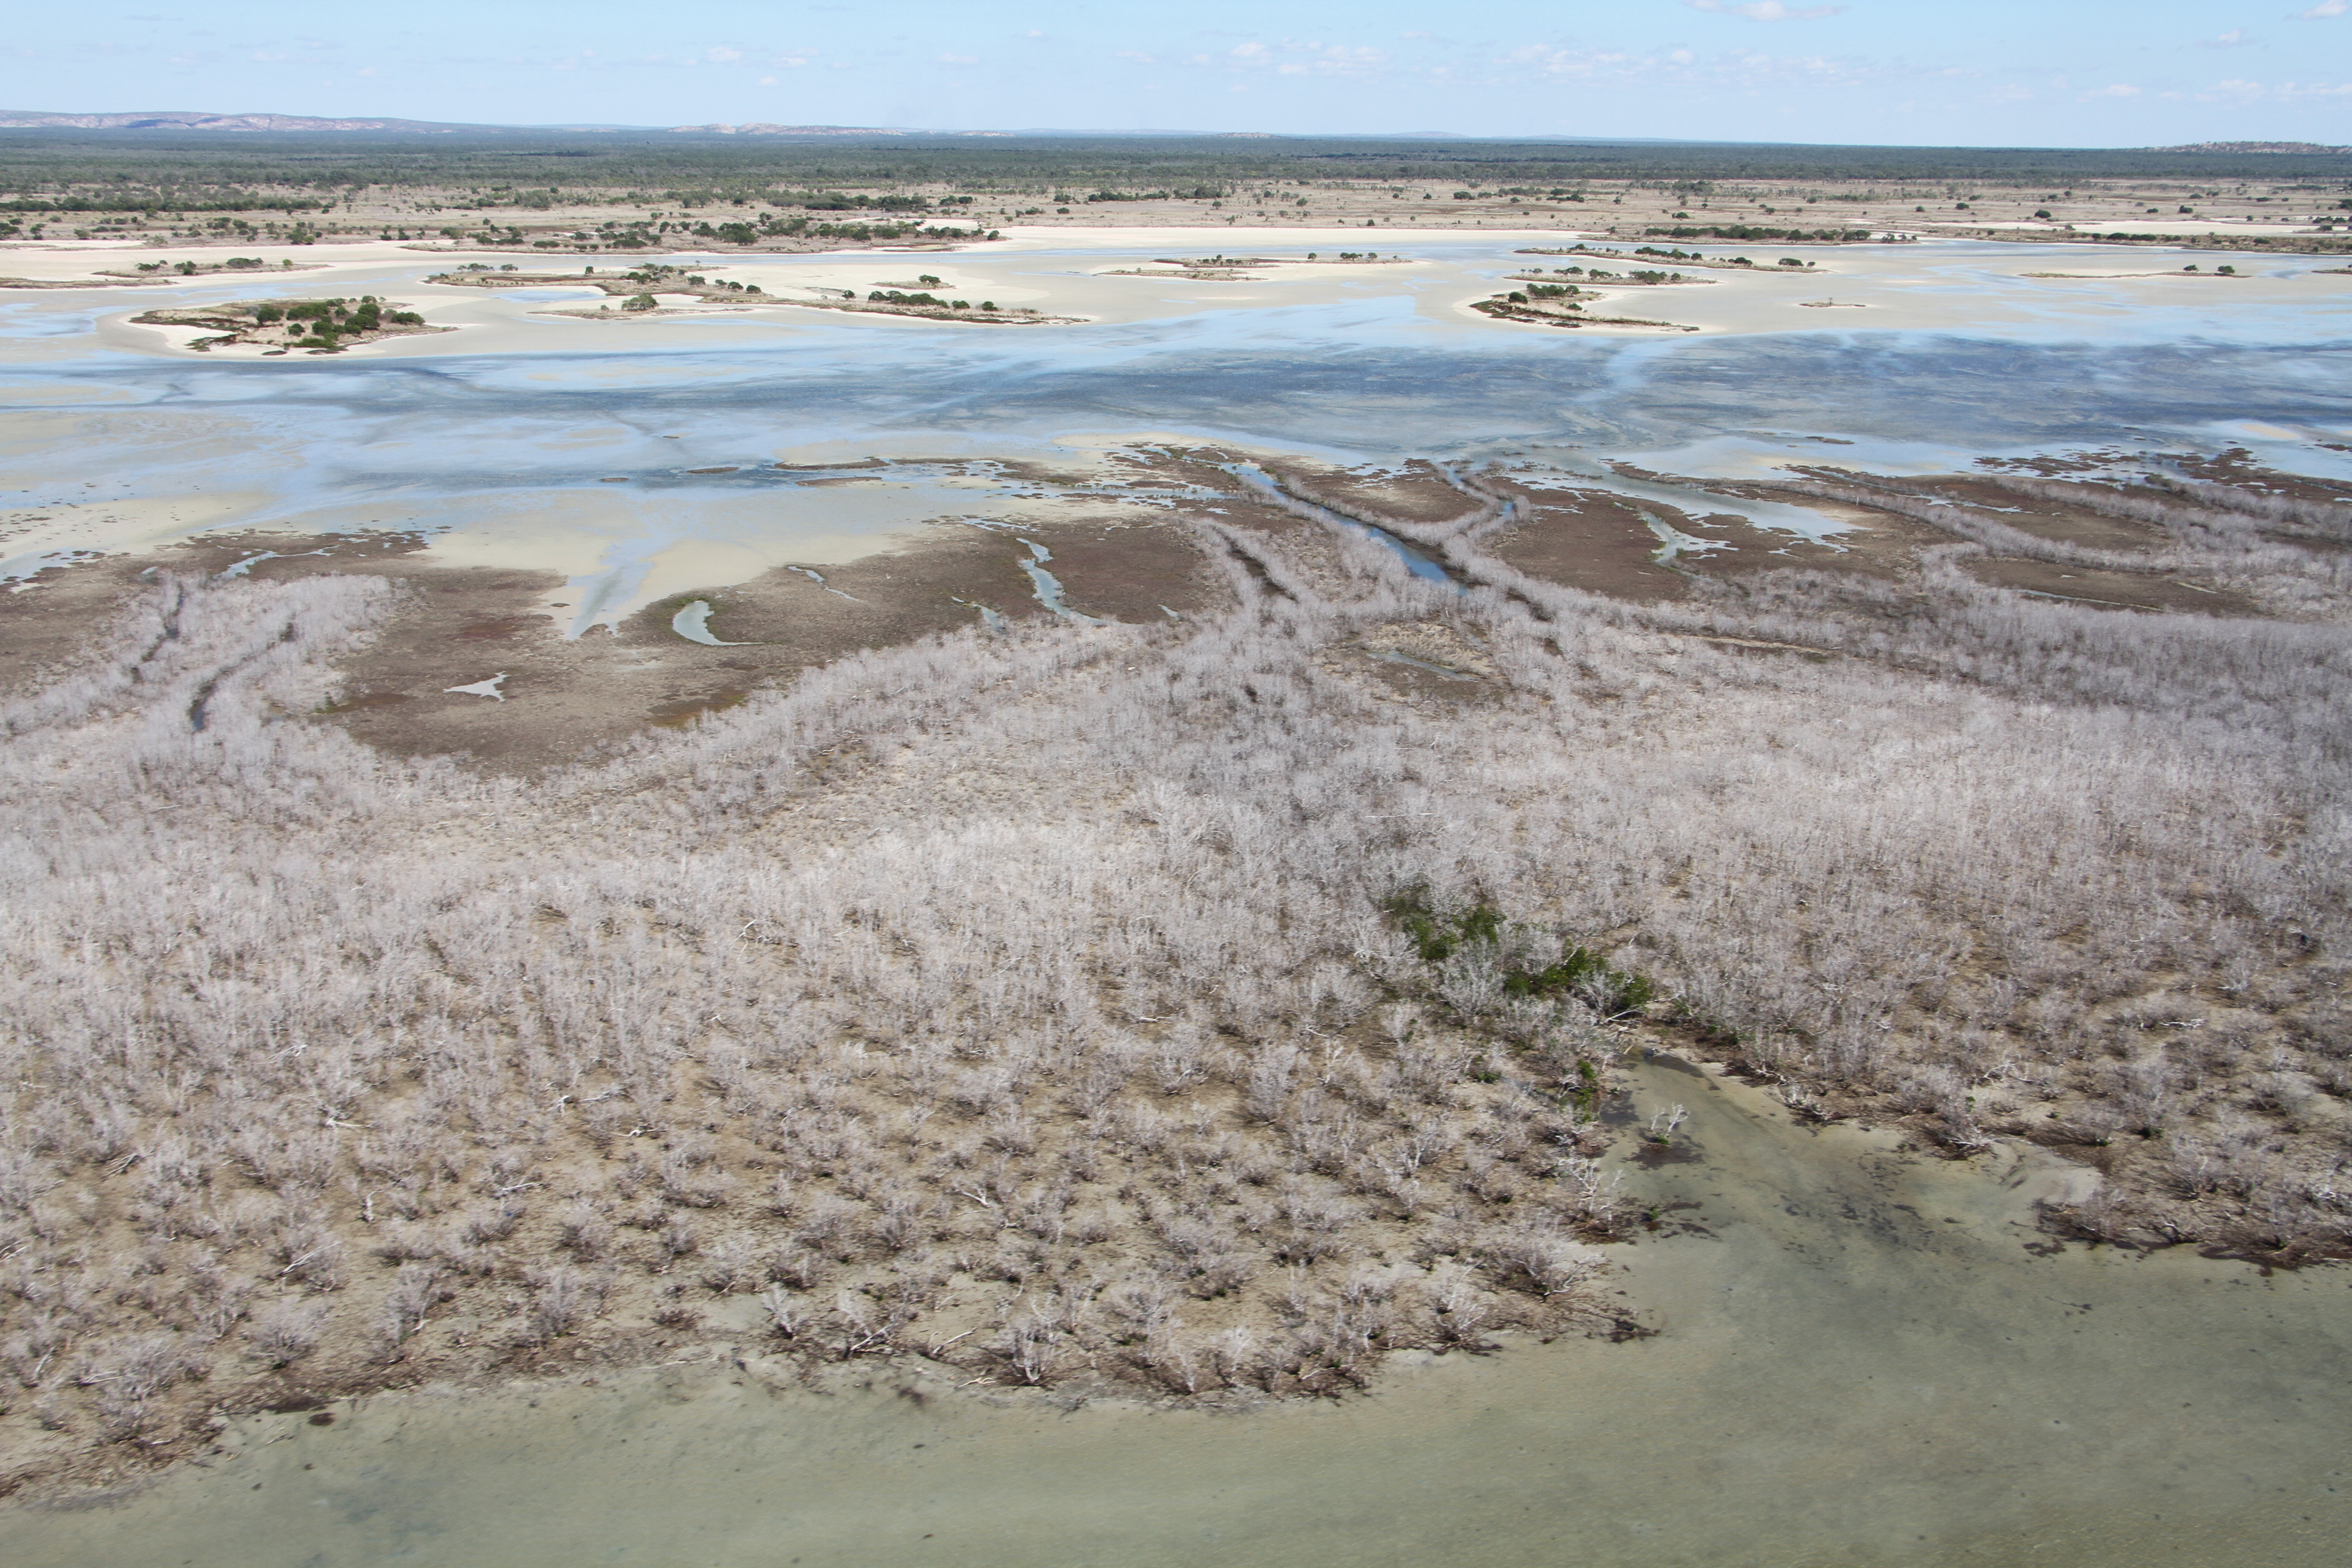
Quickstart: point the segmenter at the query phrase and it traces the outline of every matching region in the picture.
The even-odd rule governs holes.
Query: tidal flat
[[[1524,237],[1381,235],[1399,266],[1322,268],[1320,237],[1286,235],[1255,278],[1133,277],[1200,237],[1038,235],[919,261],[948,287],[1084,319],[1011,331],[762,306],[608,324],[424,279],[446,259],[364,254],[301,288],[401,300],[448,331],[312,357],[210,358],[128,318],[259,282],[5,297],[0,670],[8,682],[5,1215],[6,1533],[18,1561],[709,1561],[1747,1563],[2326,1562],[2346,1521],[2345,1256],[2352,1242],[2343,837],[2352,428],[2340,280],[2312,258],[2241,257],[2242,279],[2072,278],[2116,259],[2081,247],[1929,242],[1817,252],[1825,278],[1738,277],[1638,301],[1703,330],[1672,338],[1496,321],[1471,309],[1529,265]],[[840,254],[711,262],[767,293],[911,279],[917,261]]]
[[[925,1360],[856,1365],[814,1380],[749,1337],[649,1370],[551,1378],[505,1391],[423,1390],[336,1405],[330,1426],[301,1412],[239,1419],[212,1462],[98,1502],[16,1515],[19,1561],[42,1566],[104,1560],[352,1563],[389,1561],[629,1562],[647,1553],[709,1563],[1357,1563],[1674,1564],[2016,1563],[2032,1552],[2087,1564],[2327,1563],[2347,1513],[2344,1279],[2254,1271],[2187,1256],[2049,1250],[2034,1202],[2063,1196],[2081,1167],[2006,1154],[1975,1167],[1921,1158],[1885,1134],[1807,1127],[1745,1085],[1648,1068],[1633,1080],[1636,1099],[1689,1102],[1696,1159],[1649,1178],[1671,1222],[1628,1248],[1617,1289],[1666,1307],[1655,1339],[1517,1345],[1486,1357],[1409,1358],[1356,1399],[1201,1413],[1128,1402],[1005,1398]]]

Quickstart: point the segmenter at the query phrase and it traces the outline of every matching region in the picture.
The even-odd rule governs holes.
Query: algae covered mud
[[[2083,1173],[2041,1157],[1956,1163],[1902,1152],[1885,1134],[1800,1126],[1776,1101],[1738,1083],[1657,1062],[1636,1073],[1635,1105],[1686,1105],[1685,1158],[1639,1173],[1662,1225],[1624,1254],[1623,1288],[1661,1306],[1664,1334],[1619,1343],[1576,1340],[1402,1366],[1349,1402],[1218,1414],[963,1394],[936,1368],[887,1364],[820,1392],[747,1344],[685,1363],[488,1393],[424,1391],[236,1423],[218,1454],[119,1497],[12,1512],[5,1530],[17,1568],[118,1562],[276,1565],[675,1563],[1023,1565],[1575,1564],[1581,1568],[1923,1568],[1948,1564],[2333,1564],[2352,1519],[2352,1297],[2340,1269],[2272,1275],[2194,1256],[2047,1247],[2032,1210]]]

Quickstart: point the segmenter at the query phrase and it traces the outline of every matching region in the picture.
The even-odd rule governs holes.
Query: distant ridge
[[[782,135],[810,137],[835,136],[896,136],[1007,137],[1021,133],[1003,131],[975,130],[946,131],[822,125],[783,125],[767,122],[751,122],[736,124],[718,123],[674,126],[666,129],[677,133],[753,135]]]
[[[2149,151],[2170,153],[2239,154],[2339,154],[2352,152],[2352,147],[2321,144],[2304,142],[2222,142],[2154,148]]]
[[[439,132],[472,128],[399,119],[340,119],[260,113],[224,114],[193,111],[141,111],[104,114],[71,114],[0,110],[0,129],[173,130],[205,130],[236,132],[321,132],[395,131]]]
[[[2291,141],[2231,141],[2130,149],[1881,149],[1832,144],[1695,141],[1681,138],[1574,136],[1549,134],[1477,136],[1443,131],[1330,133],[1111,128],[946,129],[757,122],[663,125],[573,122],[535,124],[429,121],[391,117],[341,117],[175,110],[78,113],[0,109],[0,130],[261,133],[389,133],[506,138],[553,134],[665,135],[819,139],[1171,139],[1343,142],[1502,142],[1579,147],[1691,150],[1737,148],[1765,152],[1815,151],[1990,153],[2027,152],[2070,157],[2079,154],[2168,154],[2195,157],[2341,157],[2352,153],[2352,146]]]
[[[904,136],[928,133],[895,128],[851,127],[823,125],[783,125],[767,122],[715,123],[671,126],[665,129],[677,133],[818,136]],[[992,134],[987,132],[964,132],[961,134]]]
[[[159,110],[84,114],[0,110],[0,129],[180,130],[254,132],[398,132],[415,133],[567,132],[667,132],[690,134],[816,137],[1003,137],[1021,133],[992,130],[937,131],[827,125],[786,125],[766,122],[660,126],[583,125],[516,125],[419,121],[394,118],[336,118],[260,113],[223,114],[202,111]]]

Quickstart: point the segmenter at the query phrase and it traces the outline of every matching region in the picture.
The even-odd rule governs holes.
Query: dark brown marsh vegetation
[[[1680,603],[1633,605],[1526,577],[1489,551],[1516,517],[1504,479],[1467,476],[1458,516],[1371,517],[1448,569],[1432,584],[1296,483],[1268,497],[1321,530],[1290,538],[1203,518],[1195,537],[1237,607],[1154,626],[1025,625],[849,658],[608,759],[527,779],[383,755],[309,721],[394,605],[381,578],[160,582],[85,662],[17,695],[5,712],[11,832],[0,849],[0,1423],[14,1479],[95,1471],[201,1438],[209,1413],[416,1379],[658,1356],[698,1336],[837,1358],[921,1352],[1003,1384],[1112,1380],[1182,1398],[1339,1392],[1401,1345],[1481,1347],[1496,1329],[1616,1329],[1598,1247],[1639,1212],[1601,1131],[1617,1054],[1656,1030],[1738,1061],[1802,1110],[1898,1117],[1956,1155],[2009,1136],[2067,1144],[2109,1177],[2070,1225],[2137,1243],[2189,1239],[2274,1258],[2342,1251],[2347,1238],[2347,675],[2339,511],[2243,510],[2203,488],[2155,502],[2147,558],[2038,542],[1989,512],[1854,479],[1851,504],[1903,509],[1948,535],[1899,580],[1800,570],[1694,583]],[[2264,617],[2112,612],[2016,595],[1962,569],[1986,549],[2211,581]]]

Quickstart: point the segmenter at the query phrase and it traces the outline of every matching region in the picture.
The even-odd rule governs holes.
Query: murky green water
[[[240,1455],[101,1505],[0,1513],[0,1546],[12,1568],[99,1564],[668,1564],[1246,1565],[1922,1565],[2338,1564],[2352,1522],[2352,1270],[2272,1276],[2187,1255],[2034,1254],[2030,1202],[2070,1179],[2041,1156],[1959,1166],[1900,1155],[1881,1135],[1798,1128],[1759,1094],[1654,1067],[1643,1070],[1638,1103],[1689,1105],[1685,1135],[1703,1157],[1637,1177],[1700,1232],[1651,1237],[1624,1251],[1622,1284],[1668,1331],[1624,1345],[1582,1341],[1400,1369],[1370,1397],[1238,1415],[982,1401],[938,1384],[919,1403],[881,1366],[874,1388],[826,1394],[763,1379],[764,1363],[677,1366],[520,1393],[383,1396],[320,1428],[298,1416],[260,1417],[239,1427]]]

